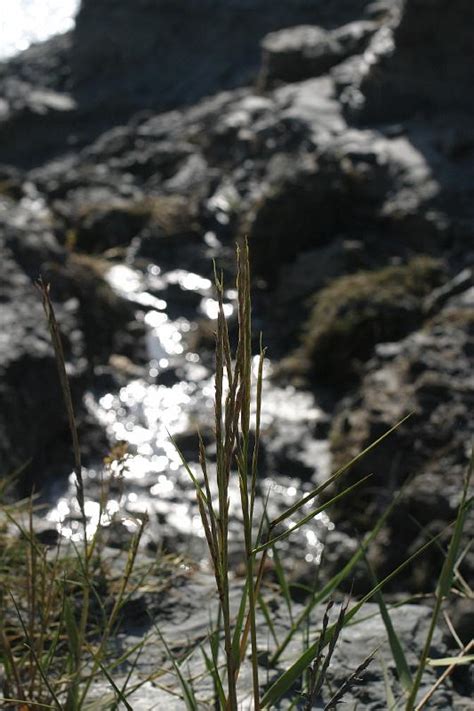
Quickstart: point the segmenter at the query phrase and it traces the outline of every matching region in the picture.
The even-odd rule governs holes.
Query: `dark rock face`
[[[471,284],[461,294],[452,296],[438,313],[426,324],[425,328],[398,344],[381,345],[377,350],[378,355],[369,363],[359,392],[342,403],[332,428],[331,443],[336,467],[346,463],[403,417],[413,412],[412,417],[385,441],[353,467],[344,482],[355,481],[368,472],[374,472],[375,476],[360,494],[349,502],[343,499],[332,513],[339,520],[351,521],[348,527],[370,528],[403,482],[409,478],[403,497],[388,527],[389,547],[395,559],[401,560],[406,553],[422,543],[421,529],[428,526],[433,531],[441,531],[455,516],[470,455],[469,450],[473,435],[472,403],[474,383],[472,375],[472,357],[474,345],[474,288],[471,275]],[[424,589],[439,570],[440,559],[433,551],[417,568],[412,579],[413,588]],[[470,571],[474,563],[470,554],[464,560]],[[468,524],[467,535],[473,535]]]
[[[419,111],[431,113],[440,109],[474,111],[474,101],[471,89],[474,79],[473,64],[467,58],[472,57],[472,47],[474,43],[474,6],[469,0],[404,0],[401,11],[401,18],[392,31],[379,36],[378,45],[374,45],[375,52],[361,67],[359,88],[353,87],[347,92],[348,106],[365,121],[390,121],[402,119]]]
[[[78,15],[73,43],[72,70],[75,82],[80,86],[92,78],[103,83],[112,78],[120,82],[120,91],[112,95],[113,82],[109,85],[110,97],[115,96],[112,109],[128,101],[136,106],[155,105],[159,93],[161,107],[193,102],[220,89],[233,87],[250,82],[259,66],[259,42],[267,32],[290,25],[318,20],[325,21],[357,15],[365,3],[360,0],[351,0],[339,3],[337,10],[327,8],[327,4],[318,0],[279,0],[272,2],[265,0],[162,0],[130,4],[126,1],[114,2],[85,0]],[[110,39],[104,42],[105,32]]]
[[[26,476],[35,479],[37,473],[33,470],[45,465],[48,460],[50,449],[62,439],[67,439],[67,419],[61,406],[62,398],[59,385],[57,368],[39,295],[27,274],[15,260],[14,252],[8,245],[15,245],[26,235],[28,242],[26,251],[23,244],[19,247],[26,267],[31,266],[36,242],[40,258],[49,250],[41,241],[43,232],[37,228],[36,235],[14,228],[2,221],[2,231],[8,238],[1,241],[2,265],[0,363],[0,472],[4,475],[12,474],[18,469],[26,467]],[[58,317],[61,321],[65,343],[65,349],[73,391],[78,395],[81,391],[81,384],[85,363],[81,358],[83,343],[76,324],[78,302],[73,300],[58,308]],[[53,471],[58,465],[52,456],[49,465]]]
[[[160,111],[195,102],[218,91],[252,83],[258,71],[260,58],[259,43],[266,33],[296,23],[320,22],[332,24],[353,19],[359,15],[368,0],[345,0],[332,9],[322,0],[237,1],[229,0],[157,0],[131,3],[126,0],[117,2],[84,0],[78,14],[75,31],[31,50],[0,68],[0,84],[2,96],[0,107],[0,144],[5,161],[36,166],[53,152],[63,152],[88,143],[108,128],[128,120],[133,113],[142,110]]]
[[[93,363],[106,361],[111,351],[126,350],[127,329],[133,317],[131,306],[115,295],[94,264],[71,256],[57,243],[51,230],[51,215],[36,194],[36,201],[31,198],[17,204],[9,199],[3,201],[0,219],[0,252],[2,256],[0,365],[0,473],[8,476],[21,468],[20,485],[26,489],[32,486],[39,489],[47,478],[70,472],[72,459],[67,417],[59,384],[57,365],[40,296],[33,283],[40,276],[53,282],[52,297],[63,340],[68,374],[78,414],[78,423],[84,435],[83,448],[86,458],[94,441],[105,449],[105,442],[92,427],[86,427],[87,419],[81,407],[81,399],[89,380],[90,368]],[[32,187],[25,187],[31,193]]]
[[[294,82],[325,74],[334,66],[353,54],[360,54],[377,28],[377,24],[370,21],[356,21],[332,31],[328,31],[314,25],[293,27],[269,34],[262,42],[262,67],[258,84],[263,88],[267,88],[279,82]]]

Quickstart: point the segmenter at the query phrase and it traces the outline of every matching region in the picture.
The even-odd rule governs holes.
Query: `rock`
[[[426,540],[419,532],[423,527],[433,525],[439,531],[455,518],[470,454],[469,449],[473,434],[473,424],[470,412],[474,384],[471,367],[474,332],[474,293],[472,287],[462,294],[451,297],[439,313],[427,323],[423,329],[409,336],[385,356],[382,352],[369,362],[359,392],[342,402],[331,432],[331,444],[335,469],[348,462],[403,417],[413,412],[411,418],[359,462],[343,477],[340,487],[354,482],[369,472],[375,474],[358,496],[342,499],[332,510],[333,520],[366,530],[372,526],[376,518],[390,502],[401,484],[409,478],[402,497],[388,526],[388,550],[393,562],[401,560],[416,544]],[[426,566],[417,577],[413,571],[412,586],[416,589],[425,589],[432,584],[440,565],[439,553],[433,549],[428,556]],[[474,567],[473,557],[469,552],[463,562],[468,574]],[[472,535],[471,524],[467,522],[466,536]]]
[[[72,253],[67,258],[64,264],[51,264],[44,271],[46,277],[50,280],[55,300],[66,301],[72,298],[77,300],[79,305],[80,327],[84,336],[87,359],[90,367],[107,362],[110,353],[132,354],[136,356],[139,351],[139,343],[134,343],[137,333],[130,330],[135,320],[135,310],[132,303],[115,292],[105,278],[109,264],[99,259]]]
[[[145,205],[148,212],[148,220],[146,226],[132,243],[129,253],[135,257],[147,258],[161,265],[178,264],[187,265],[194,261],[194,266],[198,265],[204,256],[205,246],[200,228],[190,201],[179,196],[160,196],[150,199]]]
[[[22,189],[25,195],[19,203],[8,203],[0,214],[0,251],[3,268],[1,296],[2,302],[0,389],[2,415],[0,423],[0,472],[6,475],[24,467],[20,479],[24,491],[33,485],[38,488],[50,477],[71,472],[72,462],[69,428],[49,332],[40,297],[33,283],[41,274],[45,281],[51,280],[51,294],[63,340],[67,368],[75,403],[78,425],[81,431],[84,459],[95,456],[98,451],[105,452],[105,438],[100,436],[97,426],[85,415],[81,401],[92,365],[106,362],[112,349],[137,353],[137,334],[128,333],[128,327],[134,319],[134,311],[130,303],[115,294],[104,278],[104,265],[91,259],[70,254],[58,244],[51,230],[52,217],[44,202],[33,187],[25,184]]]
[[[117,199],[110,204],[101,206],[93,206],[90,210],[82,208],[77,227],[72,227],[75,245],[79,250],[94,253],[102,252],[112,248],[129,245],[132,240],[146,224],[148,217],[148,213],[141,205]]]
[[[262,66],[260,84],[264,89],[278,81],[287,82],[298,81],[326,73],[341,57],[341,49],[330,33],[316,26],[299,26],[279,31],[269,35],[262,41]]]
[[[336,381],[340,384],[346,379],[352,377],[357,370],[358,364],[370,357],[377,343],[398,340],[421,324],[423,317],[423,299],[441,280],[441,264],[427,257],[419,257],[403,266],[389,266],[381,270],[361,272],[348,276],[339,277],[315,295],[309,320],[306,326],[302,346],[295,359],[301,358],[303,367],[311,377],[320,382]]]
[[[108,0],[82,0],[73,32],[45,42],[0,65],[0,143],[3,160],[18,165],[38,165],[52,155],[68,153],[89,143],[107,129],[125,122],[136,112],[147,110],[161,111],[191,104],[218,91],[250,84],[259,70],[259,43],[267,33],[294,24],[319,22],[329,24],[352,20],[358,17],[367,0],[347,0],[331,8],[322,0],[289,0],[248,2],[229,0],[184,0],[129,3],[124,0],[111,4]],[[104,41],[104,27],[110,41]]]
[[[5,198],[18,201],[23,195],[23,177],[21,172],[9,166],[4,165],[0,165],[0,195],[2,199]]]
[[[16,471],[23,487],[40,487],[45,473],[49,476],[71,471],[72,459],[70,455],[63,460],[56,458],[63,441],[67,442],[70,450],[67,419],[59,384],[57,367],[40,298],[29,278],[14,261],[10,251],[2,245],[2,292],[0,356],[0,471],[3,476],[13,475]],[[77,326],[77,301],[70,301],[62,306],[57,306],[57,319],[61,325],[71,387],[77,404],[84,385],[84,373],[85,361],[81,359],[82,351],[81,335]]]
[[[433,314],[440,310],[445,303],[452,297],[464,292],[474,285],[474,271],[470,268],[465,268],[451,280],[431,293],[427,299],[425,305],[425,309],[428,314]]]
[[[462,641],[466,646],[474,637],[474,612],[472,602],[469,598],[456,598],[450,608],[450,617],[454,627],[454,628]]]
[[[271,3],[266,0],[248,1],[182,0],[173,3],[168,0],[131,6],[125,2],[115,3],[112,9],[106,2],[94,2],[83,0],[74,31],[71,63],[73,76],[79,88],[87,82],[99,82],[110,92],[120,76],[122,89],[113,96],[102,95],[100,102],[113,100],[116,109],[126,103],[152,106],[158,100],[161,108],[174,104],[191,103],[218,90],[248,83],[258,67],[259,55],[259,40],[268,32],[293,24],[313,21],[318,17],[323,20],[355,17],[365,3],[359,0],[342,3],[340,8],[328,8],[325,2],[308,2],[304,0],[281,0]],[[100,29],[107,22],[108,30],[114,38],[114,43],[103,43]],[[134,27],[133,40],[129,30]]]
[[[279,82],[294,82],[326,74],[329,69],[352,54],[359,53],[377,28],[375,23],[368,21],[357,21],[329,32],[318,26],[303,26],[293,27],[269,34],[262,42],[262,67],[258,83],[261,88],[266,89]]]
[[[337,237],[327,245],[303,252],[290,264],[282,266],[276,288],[271,296],[272,314],[278,324],[275,337],[280,352],[287,354],[294,349],[295,340],[299,338],[304,325],[308,320],[311,309],[311,297],[337,277],[368,269],[373,269],[386,263],[390,256],[390,247],[386,242],[381,243],[376,235],[367,235],[364,240]],[[273,336],[273,332],[267,327],[267,340]],[[272,353],[275,347],[272,342]],[[287,317],[291,312],[292,318]]]
[[[471,63],[464,61],[474,41],[474,8],[470,0],[456,0],[448,4],[442,0],[407,0],[401,6],[400,18],[394,29],[387,32],[384,39],[380,34],[380,49],[374,50],[366,57],[358,88],[354,87],[346,95],[348,109],[364,121],[393,121],[410,116],[417,112],[431,112],[443,109],[459,109],[472,112],[474,104],[470,88],[474,79],[474,72]],[[436,35],[436,42],[431,41]]]
[[[214,702],[214,692],[202,658],[202,640],[209,628],[209,618],[215,619],[217,600],[211,575],[197,571],[190,571],[177,578],[150,586],[150,592],[135,593],[113,645],[117,652],[136,644],[146,629],[148,633],[143,652],[134,670],[128,660],[116,675],[115,682],[122,684],[130,667],[131,688],[146,675],[151,675],[157,668],[165,670],[168,663],[157,633],[149,627],[152,620],[157,625],[168,646],[176,654],[186,654],[188,678],[194,678],[193,691],[197,699],[208,706]],[[386,628],[376,604],[368,603],[360,611],[352,624],[345,627],[336,643],[333,657],[329,665],[327,680],[316,702],[315,708],[328,703],[332,694],[341,687],[372,651],[377,650],[377,656],[359,678],[349,685],[341,703],[352,711],[361,707],[374,711],[387,706],[387,676],[395,694],[401,693],[392,652],[388,642]],[[392,623],[404,651],[411,673],[415,673],[431,619],[432,611],[427,605],[405,605],[389,609]],[[182,707],[182,700],[174,696],[180,694],[179,680],[170,670],[161,677],[159,687],[149,684],[140,684],[129,699],[135,710],[146,711],[152,703],[178,711]],[[259,610],[257,616],[258,645],[260,653],[260,678],[263,689],[270,674],[270,683],[300,656],[302,639],[296,634],[275,668],[269,669],[265,662],[273,648],[273,640],[268,641],[266,624]],[[432,694],[430,708],[446,711],[469,708],[469,695],[473,683],[466,683],[461,694],[450,678]],[[268,601],[272,616],[272,622],[278,638],[284,639],[291,625],[287,607],[276,595]],[[441,629],[435,628],[429,656],[436,658],[446,656],[449,652],[443,641]],[[239,675],[239,703],[244,704],[246,692],[251,684],[250,667],[244,664]],[[305,704],[298,682],[277,706],[285,709],[293,702]],[[311,643],[316,640],[325,609],[322,604],[312,611],[313,622],[309,637]],[[438,675],[428,667],[420,689],[420,698],[430,689]],[[237,610],[240,591],[237,583],[231,589],[231,608]],[[107,687],[101,681],[92,688],[96,697],[103,696]],[[303,610],[303,605],[292,603],[292,610],[295,620]],[[338,604],[330,613],[331,623],[336,619],[339,609]]]
[[[383,232],[388,251],[401,255],[409,250],[440,252],[450,239],[450,223],[444,212],[440,198],[441,186],[426,159],[406,136],[387,137],[376,131],[342,130],[336,110],[326,118],[333,122],[333,132],[314,134],[320,118],[306,124],[307,142],[313,145],[313,151],[303,149],[295,166],[293,153],[277,154],[269,161],[262,191],[246,216],[242,230],[249,235],[255,269],[269,280],[270,286],[278,279],[278,268],[304,250],[318,248],[330,243],[335,235],[349,233],[353,238],[370,230]],[[318,87],[327,91],[327,108],[331,105],[331,83],[324,79]]]

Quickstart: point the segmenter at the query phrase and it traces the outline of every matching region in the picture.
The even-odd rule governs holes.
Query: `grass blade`
[[[383,622],[385,626],[393,659],[397,670],[397,674],[400,682],[405,691],[409,692],[412,686],[413,682],[409,667],[399,638],[395,630],[387,607],[382,592],[379,590],[374,597],[378,605]],[[368,570],[374,586],[377,587],[378,581],[372,568],[364,550],[364,554]]]
[[[414,707],[424,671],[426,666],[432,640],[441,611],[443,601],[449,592],[451,587],[455,572],[457,560],[467,513],[472,504],[472,499],[467,499],[474,466],[474,449],[473,447],[469,466],[464,479],[463,491],[453,532],[446,557],[440,574],[434,610],[415,678],[407,701],[406,710],[411,711]]]
[[[37,668],[43,680],[43,681],[55,704],[55,708],[59,711],[63,711],[63,707],[60,702],[47,676],[44,671],[42,664],[35,651],[33,642],[29,637],[28,631],[25,624],[21,612],[13,595],[10,591],[10,596],[14,605],[17,615],[24,633],[27,645],[34,659]]]
[[[155,623],[155,628],[165,649],[169,659],[171,662],[180,684],[182,690],[185,703],[188,711],[196,711],[198,707],[197,701],[195,695],[191,686],[183,675],[179,665],[171,651],[166,641],[157,625]]]
[[[344,473],[376,447],[395,431],[411,417],[413,413],[410,413],[398,422],[392,427],[346,464],[341,467],[324,482],[306,495],[278,517],[272,521],[271,525],[274,527],[294,514],[303,506],[308,503],[325,490],[329,486],[342,476]]]
[[[319,646],[319,641],[312,645],[282,674],[265,694],[262,700],[262,706],[269,706],[279,700],[291,687],[310,665],[318,652]],[[347,624],[358,612],[363,606],[367,602],[387,583],[395,577],[414,560],[433,544],[434,540],[430,540],[422,546],[387,576],[362,598],[345,616],[345,624]],[[331,641],[335,628],[333,624],[327,631],[323,644],[324,647]],[[443,534],[441,533],[436,537],[438,538]]]
[[[295,531],[305,525],[316,516],[332,506],[335,503],[352,492],[360,486],[373,475],[369,474],[361,479],[357,482],[335,496],[331,499],[315,509],[281,534],[276,536],[270,540],[254,549],[253,552],[254,555],[267,549],[272,547],[274,544],[287,538]]]
[[[363,546],[360,546],[343,568],[330,580],[326,584],[318,593],[314,594],[304,610],[300,614],[281,645],[272,656],[271,662],[274,666],[305,619],[308,619],[311,612],[317,604],[325,601],[343,581],[347,579],[355,567],[363,557],[364,551],[376,537],[399,501],[403,493],[404,488],[403,486],[390,504],[379,518],[374,527],[367,535],[364,540]]]

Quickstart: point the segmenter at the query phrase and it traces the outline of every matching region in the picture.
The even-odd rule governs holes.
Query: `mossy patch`
[[[320,380],[339,380],[352,376],[357,369],[357,364],[370,358],[376,343],[399,340],[419,326],[423,319],[423,300],[430,291],[441,283],[443,276],[442,263],[427,256],[419,256],[404,265],[389,266],[377,271],[364,271],[336,279],[313,298],[310,317],[303,334],[301,346],[296,355],[301,368],[308,376]]]
[[[118,200],[107,203],[82,206],[77,217],[76,224],[73,225],[75,246],[78,250],[93,253],[102,253],[118,247],[126,247],[145,228],[165,237],[172,237],[198,230],[194,209],[186,198],[175,195],[168,196],[153,196],[134,201]]]

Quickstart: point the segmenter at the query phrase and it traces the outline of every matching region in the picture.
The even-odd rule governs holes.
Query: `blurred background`
[[[192,463],[197,459],[196,427],[200,426],[212,462],[213,347],[216,311],[212,259],[223,269],[227,286],[225,306],[233,338],[236,334],[234,244],[248,236],[252,258],[255,348],[262,330],[266,345],[262,454],[259,473],[262,491],[272,488],[271,506],[280,511],[411,411],[413,417],[349,474],[355,479],[372,470],[375,475],[362,494],[315,521],[287,556],[296,579],[308,577],[324,551],[331,573],[353,552],[359,534],[370,528],[402,482],[412,477],[398,509],[371,555],[378,575],[383,575],[423,541],[421,530],[438,533],[454,518],[473,435],[474,253],[473,3],[469,0],[180,0],[16,0],[5,5],[0,20],[0,476],[18,473],[18,493],[41,489],[48,506],[43,523],[46,529],[77,536],[70,440],[45,319],[33,283],[40,274],[50,283],[76,404],[85,469],[90,527],[96,525],[102,461],[121,442],[121,482],[109,503],[111,518],[116,510],[151,514],[148,545],[203,556],[204,546],[192,488],[167,434],[169,430]],[[437,577],[429,555],[395,584],[404,590],[421,591]],[[115,543],[127,535],[127,526],[115,520],[110,534]],[[463,564],[473,573],[473,550],[469,550]],[[360,589],[368,584],[361,572]]]

